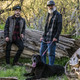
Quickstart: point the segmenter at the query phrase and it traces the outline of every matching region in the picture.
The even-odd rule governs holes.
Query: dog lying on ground
[[[32,76],[32,77],[25,79],[28,80],[36,80],[37,79],[50,77],[56,75],[58,76],[63,74],[65,70],[64,71],[64,67],[59,65],[55,65],[51,66],[47,64],[44,64],[41,59],[41,56],[39,55],[33,55],[32,60],[33,64],[32,65],[33,67],[31,72],[29,73],[24,74],[24,76]]]

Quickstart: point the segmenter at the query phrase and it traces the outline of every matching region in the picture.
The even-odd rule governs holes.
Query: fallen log
[[[24,46],[25,46],[24,50],[21,56],[22,57],[28,57],[26,56],[30,57],[31,55],[39,53],[40,47],[40,40],[39,40],[43,33],[42,31],[34,30],[30,29],[26,29],[25,34]],[[77,45],[80,43],[79,41],[78,44],[75,43],[78,43],[76,41],[76,40],[62,36],[60,36],[60,40],[58,44],[57,42],[56,56],[56,57],[60,58],[61,57],[68,56],[68,57],[72,56],[72,55],[79,47],[79,45]],[[0,30],[0,58],[1,58],[5,56],[5,52],[6,44],[4,37],[4,31],[2,30]],[[17,48],[14,44],[11,50],[12,52],[11,56],[14,56],[16,52]]]

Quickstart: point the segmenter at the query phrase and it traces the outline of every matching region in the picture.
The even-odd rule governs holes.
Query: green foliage
[[[0,24],[0,29],[3,30],[5,25],[6,24]]]
[[[80,39],[80,36],[72,36],[72,38],[76,40],[79,39]]]
[[[64,57],[60,58],[55,58],[55,60],[54,64],[58,64],[64,66],[65,66],[65,65],[69,59],[68,57]],[[47,65],[49,62],[49,60],[47,56]]]
[[[69,59],[70,58],[64,57],[60,58],[56,58],[55,60],[55,63],[53,64],[59,64],[63,66],[65,66],[65,65]]]
[[[31,26],[30,24],[32,24],[33,20],[37,20],[35,21],[37,25],[38,28],[38,22],[41,17],[43,17],[42,26],[43,28],[44,26],[47,13],[47,5],[46,5],[48,0],[22,0],[23,1],[22,8],[22,14],[21,12],[22,18],[23,16],[26,20],[26,24],[27,22],[28,27],[30,27],[34,29],[35,29],[35,26]],[[79,0],[54,0],[58,11],[62,14],[63,20],[63,27],[62,34],[71,34],[71,33],[75,28],[76,26],[75,21],[78,14],[79,17],[80,10],[77,10],[76,10],[73,18],[71,21],[71,16],[73,12],[75,9],[76,8],[80,9],[78,8],[80,8],[79,6],[80,2]],[[5,21],[7,17],[13,15],[14,13],[11,8],[11,11],[6,11],[6,9],[4,13],[0,15],[3,20]],[[1,9],[4,9],[12,2],[9,0],[5,1],[0,1]],[[17,0],[13,1],[13,2],[8,8],[12,7],[17,4],[21,4],[20,3],[21,0],[19,0],[15,1]],[[80,22],[80,17],[79,20]]]

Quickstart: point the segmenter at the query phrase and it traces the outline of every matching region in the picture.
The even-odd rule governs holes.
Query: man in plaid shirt
[[[6,63],[9,64],[10,64],[10,53],[12,44],[15,44],[18,48],[18,50],[15,56],[14,55],[13,65],[19,64],[18,63],[18,61],[20,56],[23,51],[24,47],[22,39],[24,38],[26,24],[25,19],[20,16],[21,11],[21,7],[20,6],[16,6],[12,9],[14,10],[14,15],[7,18],[4,30],[4,35],[6,43],[7,43],[6,48]]]

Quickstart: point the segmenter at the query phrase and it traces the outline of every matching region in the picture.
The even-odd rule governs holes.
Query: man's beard
[[[17,17],[20,17],[20,14],[18,13],[14,15]]]
[[[51,13],[49,14],[53,13],[53,9],[48,9],[48,13]]]
[[[52,8],[54,9],[48,9],[48,13],[52,14],[56,9],[56,7]]]

